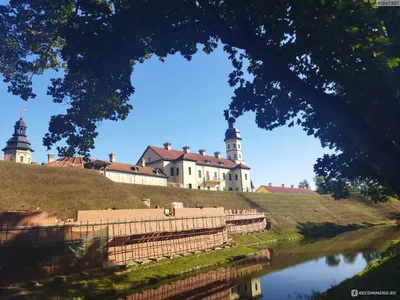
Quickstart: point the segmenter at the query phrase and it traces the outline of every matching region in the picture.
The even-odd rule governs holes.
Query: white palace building
[[[206,155],[206,150],[202,149],[197,153],[190,153],[190,146],[185,146],[180,150],[173,150],[170,143],[165,143],[163,147],[148,146],[136,164],[144,165],[162,170],[168,177],[168,183],[175,183],[184,188],[214,190],[222,190],[251,192],[253,188],[251,183],[250,168],[244,163],[242,152],[242,139],[233,119],[229,119],[229,127],[226,131],[225,136],[226,152],[227,158],[222,158],[220,152],[214,152],[214,156]]]

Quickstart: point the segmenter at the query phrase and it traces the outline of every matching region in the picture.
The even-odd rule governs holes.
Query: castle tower
[[[21,118],[15,124],[14,129],[14,133],[12,137],[7,141],[7,146],[2,150],[5,156],[9,157],[9,160],[15,161],[21,163],[31,164],[32,160],[32,153],[35,151],[31,148],[31,144],[27,138],[26,131],[27,127],[25,121]]]
[[[228,120],[229,128],[226,130],[225,135],[225,139],[227,158],[233,161],[238,164],[240,163],[245,164],[243,160],[242,151],[242,137],[241,139],[239,129],[235,128],[235,119],[231,118]]]

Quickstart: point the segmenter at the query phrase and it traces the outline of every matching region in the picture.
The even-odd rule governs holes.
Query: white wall
[[[144,174],[134,174],[119,172],[111,170],[107,170],[106,173],[106,177],[113,181],[123,183],[138,184],[149,185],[166,186],[167,184],[167,180],[168,179],[159,177],[143,175]],[[103,174],[104,174],[104,171],[98,171]]]
[[[28,150],[16,150],[12,151],[8,151],[4,152],[5,155],[9,155],[14,158],[17,163],[20,163],[31,164],[32,160],[32,152]],[[22,156],[22,160],[21,162],[21,158]]]

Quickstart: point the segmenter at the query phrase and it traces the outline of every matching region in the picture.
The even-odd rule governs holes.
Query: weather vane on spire
[[[21,111],[21,119],[23,116],[23,114],[28,110],[25,108],[24,107]]]

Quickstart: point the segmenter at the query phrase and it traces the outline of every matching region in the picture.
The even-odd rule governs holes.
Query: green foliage
[[[395,193],[400,194],[400,134],[398,130],[400,126],[400,74],[399,57],[400,37],[398,9],[388,7],[378,8],[371,1],[243,0],[225,0],[221,1],[201,0],[164,1],[158,0],[134,1],[116,0],[60,1],[43,1],[14,0],[0,7],[0,70],[12,93],[26,100],[35,96],[32,90],[32,75],[41,74],[48,69],[63,70],[61,76],[53,79],[48,91],[55,103],[66,103],[68,108],[65,114],[53,116],[43,142],[49,149],[64,139],[68,146],[57,148],[61,155],[78,153],[87,156],[93,148],[99,122],[106,120],[124,120],[132,109],[128,98],[135,92],[130,79],[136,63],[142,63],[154,54],[163,61],[170,55],[179,53],[188,60],[200,49],[209,54],[221,43],[233,66],[228,82],[235,90],[226,118],[236,118],[248,111],[255,111],[257,126],[269,130],[285,125],[300,125],[307,133],[320,139],[322,146],[337,150],[336,154],[326,155],[318,160],[314,168],[317,175],[324,177],[326,186],[336,198],[348,197],[348,182],[357,179],[362,179],[375,200],[384,200]]]
[[[324,177],[322,176],[317,176],[317,174],[314,178],[314,180],[316,187],[316,191],[320,194],[327,194],[327,191],[324,186]]]
[[[307,180],[306,179],[302,180],[301,182],[299,182],[298,186],[299,188],[303,188],[307,189],[311,187],[310,186]]]

